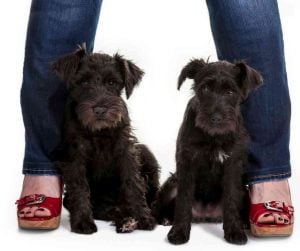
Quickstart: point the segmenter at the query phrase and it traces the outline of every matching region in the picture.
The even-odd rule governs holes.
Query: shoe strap
[[[289,219],[289,223],[287,224],[290,224],[294,213],[294,207],[290,205],[286,205],[284,202],[276,201],[267,201],[267,202],[255,204],[251,204],[250,207],[250,222],[256,224],[261,224],[257,222],[260,216],[267,213],[273,213],[277,212],[277,213],[286,215]]]
[[[28,206],[29,205],[39,204],[43,203],[44,199],[45,201],[46,196],[43,194],[34,194],[26,196],[25,196],[15,202],[15,204],[20,205],[18,206],[24,205],[24,204]]]
[[[51,215],[48,217],[43,217],[42,218],[49,218],[47,219],[54,217],[59,216],[61,212],[62,202],[62,198],[60,197],[58,198],[48,197],[43,194],[34,194],[26,196],[25,196],[18,200],[16,202],[18,208],[18,212],[24,208],[26,207],[30,207],[37,206],[43,208],[45,208],[49,210]],[[28,217],[28,219],[35,220],[33,219],[37,218],[41,220],[41,217],[32,217]],[[23,218],[21,219],[25,218],[27,217],[21,217]]]

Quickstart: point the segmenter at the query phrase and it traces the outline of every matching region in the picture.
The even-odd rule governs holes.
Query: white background
[[[162,167],[161,181],[165,180],[169,172],[175,169],[174,155],[176,137],[186,103],[191,95],[189,81],[187,81],[179,93],[176,89],[177,75],[190,58],[211,56],[211,60],[217,60],[210,29],[207,8],[204,0],[125,0],[104,0],[95,45],[95,51],[101,51],[111,54],[118,51],[134,61],[145,70],[146,74],[140,86],[134,93],[128,102],[136,134],[141,142],[148,144],[157,157]],[[21,170],[24,146],[24,135],[19,96],[22,79],[22,69],[26,30],[31,0],[0,1],[0,77],[0,126],[0,154],[1,158],[0,193],[0,249],[18,250],[77,250],[175,250],[234,249],[241,248],[225,243],[221,225],[208,224],[193,225],[189,244],[177,247],[169,244],[165,239],[170,227],[159,226],[152,232],[137,231],[131,234],[120,235],[115,233],[114,227],[105,222],[97,222],[98,232],[89,236],[78,235],[70,232],[67,213],[63,211],[61,228],[51,232],[38,232],[22,231],[17,228],[16,214],[14,202],[19,196],[22,179]],[[249,237],[248,245],[244,246],[243,250],[295,250],[300,243],[299,238],[300,223],[298,218],[300,179],[299,158],[300,136],[300,111],[296,109],[300,105],[299,92],[299,46],[300,2],[296,0],[279,0],[284,36],[287,68],[292,102],[291,149],[291,159],[294,177],[290,180],[296,213],[296,222],[293,236],[289,238],[277,238],[261,239]]]

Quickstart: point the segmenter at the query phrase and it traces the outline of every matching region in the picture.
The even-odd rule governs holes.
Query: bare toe
[[[24,209],[20,210],[18,214],[19,217],[21,218],[25,217],[26,209],[25,207]]]
[[[32,217],[31,214],[32,216],[31,208],[30,207],[26,207],[22,209],[19,213],[19,217]]]
[[[275,219],[273,214],[271,213],[266,213],[261,215],[260,215],[257,221],[259,223],[270,224],[275,223]]]
[[[277,224],[288,224],[289,222],[289,220],[287,216],[278,214],[274,214],[275,222]]]
[[[37,208],[34,212],[34,216],[37,217],[47,217],[51,216],[51,213],[49,209],[41,207]]]
[[[34,217],[34,211],[35,211],[37,207],[28,207],[26,211],[25,212],[25,217]]]

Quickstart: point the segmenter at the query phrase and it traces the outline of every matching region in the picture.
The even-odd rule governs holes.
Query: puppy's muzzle
[[[219,113],[214,113],[213,115],[212,113],[210,120],[213,125],[217,125],[221,124],[223,120],[223,116]]]
[[[103,107],[97,106],[93,108],[93,111],[97,119],[100,119],[104,117],[107,111],[107,109]]]

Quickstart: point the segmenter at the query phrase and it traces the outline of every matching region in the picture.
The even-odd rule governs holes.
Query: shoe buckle
[[[29,201],[25,204],[29,205],[40,204],[45,200],[46,196],[44,195],[38,195],[38,196],[31,198],[33,199]]]
[[[277,207],[278,205],[276,202],[272,201],[267,201],[269,202],[265,202],[264,205],[266,209],[275,211],[282,212],[282,209],[281,209]]]

